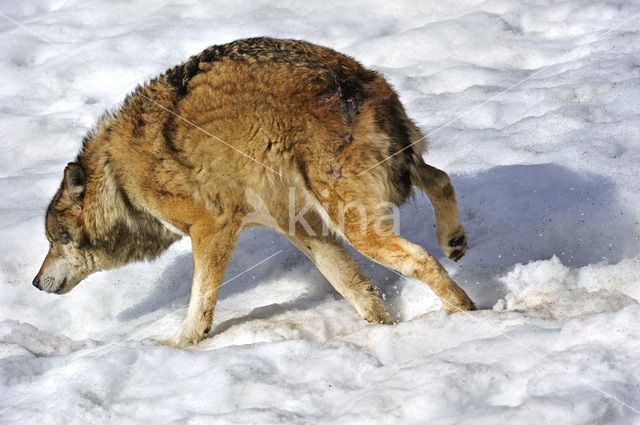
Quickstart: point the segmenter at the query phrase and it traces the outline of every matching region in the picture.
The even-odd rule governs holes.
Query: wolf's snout
[[[67,282],[66,278],[63,279],[61,284],[58,284],[56,280],[49,276],[42,278],[38,274],[32,281],[33,286],[37,288],[42,291],[49,293],[59,294],[69,291],[65,291],[65,285]]]

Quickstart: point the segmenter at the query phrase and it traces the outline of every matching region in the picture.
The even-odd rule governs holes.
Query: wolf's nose
[[[37,276],[33,279],[32,283],[36,288],[41,289],[40,286],[40,280],[39,276]]]

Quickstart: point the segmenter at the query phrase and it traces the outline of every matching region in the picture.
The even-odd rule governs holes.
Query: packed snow
[[[640,424],[640,66],[640,4],[634,0],[492,0],[336,2],[245,1],[241,2],[46,0],[0,2],[0,191],[0,424],[210,424],[219,423],[372,424]],[[60,182],[64,165],[75,157],[83,137],[105,110],[115,108],[136,85],[211,45],[257,35],[304,39],[340,50],[384,74],[396,88],[407,109],[432,142],[425,160],[451,174],[471,248],[458,264],[445,259],[435,239],[433,209],[421,193],[401,208],[400,233],[431,251],[478,304],[480,311],[448,315],[426,285],[404,277],[353,253],[381,293],[397,324],[386,326],[367,324],[304,257],[282,237],[263,229],[246,230],[227,271],[211,330],[205,341],[181,351],[155,342],[175,331],[186,314],[192,268],[189,238],[182,239],[156,260],[93,275],[64,297],[40,292],[30,285],[45,255],[44,211]]]

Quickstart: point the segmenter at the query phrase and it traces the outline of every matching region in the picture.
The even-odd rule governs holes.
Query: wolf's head
[[[61,185],[48,208],[46,218],[46,234],[50,247],[43,264],[33,281],[34,286],[47,292],[61,294],[68,292],[87,276],[95,272],[120,266],[136,261],[148,260],[156,257],[183,234],[173,233],[155,217],[134,207],[122,187],[119,186],[111,171],[106,166],[102,171],[86,178],[85,170],[77,163],[69,163],[64,170],[64,177]]]
[[[107,265],[104,257],[91,246],[84,227],[83,212],[83,202],[86,186],[85,174],[81,166],[76,163],[70,163],[65,167],[63,182],[48,208],[46,218],[46,235],[50,246],[46,257],[38,273],[32,282],[34,286],[47,292],[61,294],[69,291],[88,275],[103,268]]]

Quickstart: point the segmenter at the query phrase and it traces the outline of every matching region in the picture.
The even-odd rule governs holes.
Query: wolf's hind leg
[[[453,313],[465,310],[472,310],[476,307],[468,296],[450,277],[441,264],[420,246],[412,243],[393,233],[391,228],[384,229],[386,235],[380,235],[373,232],[362,234],[347,223],[345,229],[345,234],[354,247],[370,258],[407,276],[416,278],[426,283],[442,301],[444,310]]]
[[[463,257],[467,249],[467,243],[464,230],[459,221],[458,208],[454,189],[448,176],[446,173],[421,161],[418,163],[419,177],[419,182],[415,183],[419,187],[427,194],[434,208],[436,219],[436,228],[438,241],[444,253],[451,259],[456,261]]]
[[[370,281],[361,274],[358,266],[341,242],[334,235],[325,235],[309,236],[303,227],[297,226],[295,235],[286,235],[293,244],[308,256],[333,287],[348,301],[353,305],[362,318],[372,323],[378,323],[387,324],[391,323],[388,313],[381,300],[377,294]],[[319,216],[315,222],[319,222]]]
[[[240,225],[232,218],[227,219],[219,217],[192,225],[189,232],[192,242],[193,260],[194,264],[193,279],[190,301],[187,316],[182,325],[181,329],[171,338],[162,342],[169,346],[178,347],[188,343],[200,341],[211,326],[213,313],[226,268],[235,247],[238,238]]]
[[[475,309],[474,304],[464,291],[453,281],[440,263],[420,246],[407,241],[395,232],[391,223],[383,218],[390,216],[390,208],[387,203],[376,199],[371,189],[376,183],[373,177],[366,176],[360,179],[343,179],[335,194],[329,194],[335,201],[328,203],[328,212],[334,226],[338,227],[353,246],[363,254],[373,260],[408,276],[424,281],[443,302],[443,309],[452,312]],[[338,205],[341,199],[349,205],[359,205],[359,208],[343,210],[342,214]]]

